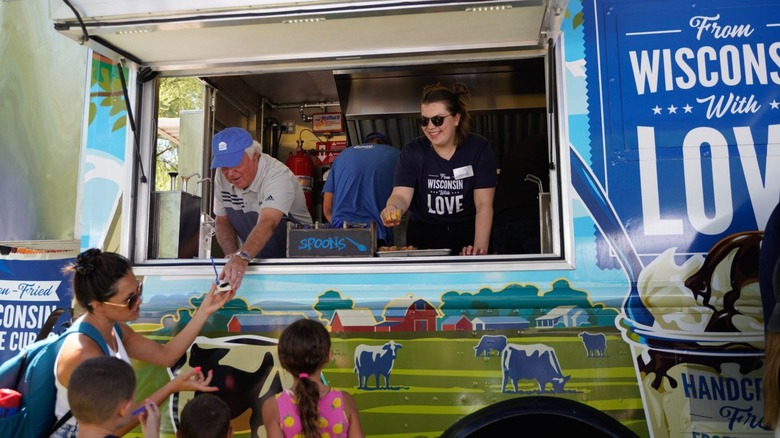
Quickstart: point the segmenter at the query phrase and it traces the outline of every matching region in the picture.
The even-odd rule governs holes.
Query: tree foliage
[[[182,111],[191,110],[202,109],[203,105],[203,85],[196,77],[183,77],[181,78],[162,78],[160,84],[158,117],[177,118]]]
[[[354,303],[352,299],[342,297],[340,292],[329,290],[317,297],[317,301],[313,307],[319,314],[321,320],[330,322],[336,310],[343,309],[353,309]]]
[[[203,109],[204,86],[196,77],[183,77],[181,78],[162,78],[160,81],[158,111],[158,118],[178,118],[182,111]],[[178,168],[178,144],[159,135],[157,139],[155,159],[155,190],[168,190],[170,186],[169,172],[176,172]]]

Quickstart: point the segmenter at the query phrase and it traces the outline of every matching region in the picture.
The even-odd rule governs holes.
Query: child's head
[[[221,399],[215,395],[207,393],[203,393],[196,396],[185,405],[180,416],[179,426],[176,436],[180,438],[224,438],[232,436],[232,430],[230,425],[231,415],[228,405]]]
[[[68,384],[68,399],[73,415],[80,423],[99,425],[109,423],[121,409],[127,409],[126,420],[130,420],[130,410],[133,406],[136,381],[135,373],[130,364],[116,357],[102,356],[86,359],[74,369]],[[108,424],[120,428],[121,424]]]
[[[300,319],[289,325],[281,334],[278,345],[279,359],[282,366],[295,376],[300,377],[300,374],[313,374],[325,365],[330,357],[331,340],[328,332],[321,323],[308,319]]]
[[[331,343],[329,333],[321,323],[307,319],[301,319],[288,326],[281,334],[278,345],[279,359],[282,366],[296,377],[293,391],[297,400],[297,405],[304,436],[319,436],[318,427],[318,403],[320,395],[320,387],[314,375],[329,361]]]

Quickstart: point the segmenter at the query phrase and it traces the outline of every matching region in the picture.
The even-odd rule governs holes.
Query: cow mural
[[[397,356],[397,350],[403,346],[391,340],[383,345],[379,346],[373,346],[364,344],[360,344],[355,348],[354,361],[355,364],[354,371],[358,376],[358,389],[368,389],[368,378],[372,375],[376,375],[376,389],[380,389],[380,376],[383,376],[385,381],[384,389],[390,389],[389,380],[390,374]]]
[[[601,357],[605,356],[606,346],[606,336],[602,333],[594,333],[582,332],[578,335],[582,340],[586,353],[586,357]]]
[[[499,356],[502,350],[507,346],[507,340],[506,336],[500,335],[483,335],[475,348],[475,356],[479,357],[480,355],[489,356],[491,351],[494,349]]]
[[[564,392],[564,386],[571,376],[563,376],[554,348],[541,344],[518,345],[509,343],[501,352],[501,360],[503,376],[501,390],[507,393],[506,384],[511,382],[514,392],[518,392],[518,380],[523,379],[537,380],[539,391],[544,392],[548,383],[552,384],[552,390],[556,393]]]
[[[225,401],[230,409],[234,432],[251,430],[251,438],[261,437],[262,415],[262,404],[268,398],[292,385],[293,378],[278,365],[277,343],[275,339],[251,335],[233,337],[215,338],[198,337],[189,350],[169,371],[172,376],[198,366],[206,372],[211,369],[214,374],[210,385],[219,387],[219,391],[212,393]],[[178,424],[179,413],[188,400],[198,394],[191,392],[174,393],[172,407],[174,418],[174,424]],[[236,424],[237,417],[242,417],[244,424]],[[247,411],[251,411],[246,425]]]

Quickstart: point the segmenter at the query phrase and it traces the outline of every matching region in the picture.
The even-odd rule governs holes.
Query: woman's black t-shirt
[[[443,159],[434,150],[429,140],[423,136],[410,141],[402,149],[395,176],[394,186],[411,187],[415,189],[409,210],[410,220],[433,224],[459,223],[474,220],[476,213],[474,202],[474,189],[495,188],[497,179],[495,160],[490,144],[483,136],[471,133],[456,149],[450,160]]]

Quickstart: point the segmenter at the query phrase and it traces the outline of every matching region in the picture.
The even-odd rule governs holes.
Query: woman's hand
[[[395,186],[390,196],[386,202],[386,206],[380,213],[380,217],[384,226],[389,227],[393,227],[401,224],[402,215],[410,208],[414,193],[414,187],[409,187]]]
[[[235,296],[236,290],[234,289],[224,292],[216,292],[217,284],[212,283],[210,291],[206,293],[202,302],[197,310],[205,312],[210,315],[216,312]]]
[[[219,388],[214,386],[208,386],[213,377],[213,370],[209,370],[206,377],[201,371],[201,367],[195,367],[195,368],[186,373],[181,374],[175,377],[171,382],[173,386],[173,392],[186,391],[214,392],[219,390]]]
[[[483,255],[487,254],[487,248],[468,245],[461,250],[460,255]]]
[[[400,225],[403,212],[394,205],[388,205],[380,214],[381,218],[384,226],[388,227],[392,227]]]

